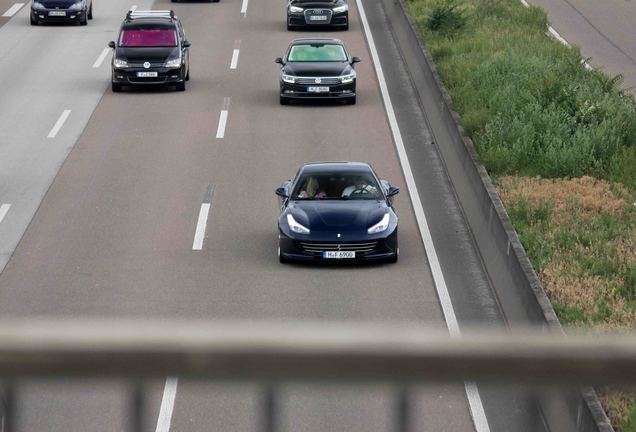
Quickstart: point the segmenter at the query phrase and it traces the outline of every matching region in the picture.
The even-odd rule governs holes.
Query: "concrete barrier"
[[[561,331],[560,323],[538,277],[523,248],[492,182],[477,153],[473,143],[461,126],[459,116],[453,111],[450,97],[437,73],[435,65],[425,46],[420,34],[407,12],[403,0],[380,0],[391,27],[391,31],[396,41],[429,122],[430,128],[471,231],[505,318],[510,327],[533,325]],[[545,395],[540,409],[547,430],[554,431],[574,430],[578,432],[614,432],[595,392],[591,387]]]

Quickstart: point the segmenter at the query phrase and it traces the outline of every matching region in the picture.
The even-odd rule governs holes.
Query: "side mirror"
[[[361,61],[362,60],[358,57],[352,57],[351,60],[351,64],[360,63]]]
[[[116,45],[114,41],[110,41],[108,44],[108,47],[114,49],[116,48]]]
[[[288,198],[288,196],[285,188],[284,187],[280,187],[275,190],[275,194],[280,197],[283,198]]]
[[[190,42],[186,40],[182,42],[182,47],[185,48],[189,48],[191,46],[191,42]]]
[[[392,197],[396,195],[400,192],[400,189],[396,187],[392,186],[390,186],[387,196],[388,197]]]
[[[284,65],[284,62],[282,58],[280,57],[279,57],[275,59],[275,63],[279,64]]]

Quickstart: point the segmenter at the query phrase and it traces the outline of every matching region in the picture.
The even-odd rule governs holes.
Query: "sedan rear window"
[[[295,62],[336,61],[339,62],[347,61],[347,56],[343,46],[335,44],[309,44],[305,45],[293,45],[290,50],[288,57],[288,61]]]
[[[158,29],[145,29],[123,30],[121,36],[119,45],[123,47],[172,47],[177,46],[177,35],[175,30],[166,28],[160,28]]]

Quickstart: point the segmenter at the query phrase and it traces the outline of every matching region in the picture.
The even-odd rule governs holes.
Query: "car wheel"
[[[278,250],[279,263],[284,264],[289,263],[289,260],[285,258],[284,257],[281,252],[280,247],[279,245]]]
[[[282,96],[280,96],[280,105],[289,105],[290,101],[289,99]]]
[[[351,105],[355,105],[356,103],[356,96],[352,96],[354,97],[351,97],[346,100],[347,102],[347,104]]]
[[[190,71],[188,68],[188,71],[186,75],[185,80],[188,81],[190,80]]]
[[[186,90],[186,84],[184,80],[183,82],[179,82],[175,84],[177,85],[175,86],[177,91],[181,92]]]
[[[86,26],[88,23],[88,16],[87,18],[88,13],[86,13],[83,19],[81,19],[79,23],[81,27],[82,26]]]
[[[30,20],[30,24],[33,26],[35,26],[39,24],[39,22],[31,17]]]
[[[115,83],[113,82],[111,86],[113,94],[114,93],[121,92],[122,90],[122,85],[117,83]]]
[[[93,8],[92,3],[91,5],[88,12],[88,19],[91,20],[93,19]]]
[[[177,0],[171,0],[171,2],[176,3],[179,1]]]
[[[343,27],[343,31],[348,31],[349,29],[349,24],[347,24]]]
[[[399,254],[399,248],[398,248],[394,256],[391,257],[387,259],[386,263],[391,263],[393,264],[398,262]]]
[[[287,25],[287,30],[289,31],[293,31],[297,28],[295,26],[291,25]]]

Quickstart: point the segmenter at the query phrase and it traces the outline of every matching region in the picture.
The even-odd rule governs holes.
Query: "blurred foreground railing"
[[[0,321],[0,378],[4,381],[5,432],[11,432],[15,405],[15,386],[18,380],[29,378],[124,378],[135,384],[131,393],[131,412],[132,430],[141,431],[144,401],[143,383],[145,379],[170,376],[214,380],[249,380],[263,383],[263,432],[276,431],[277,399],[276,384],[289,381],[386,382],[395,384],[399,389],[396,404],[396,431],[409,431],[408,389],[410,385],[439,381],[487,381],[558,385],[636,384],[636,336],[568,336],[529,331],[523,333],[483,332],[467,333],[461,338],[451,338],[443,331],[428,330],[420,326],[392,324],[311,323],[285,322],[234,322],[110,321],[82,321]]]

